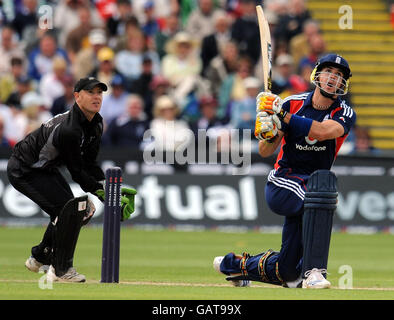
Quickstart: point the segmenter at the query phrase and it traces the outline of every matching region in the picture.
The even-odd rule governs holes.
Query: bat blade
[[[262,64],[263,72],[264,90],[270,92],[271,92],[272,84],[272,56],[271,37],[268,22],[265,17],[261,5],[257,5],[256,8],[259,27],[260,37],[262,56]]]

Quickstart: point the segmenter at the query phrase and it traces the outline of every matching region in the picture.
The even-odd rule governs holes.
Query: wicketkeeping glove
[[[103,189],[99,189],[95,191],[94,194],[95,195],[98,197],[100,201],[104,202],[105,198],[105,191]]]
[[[87,205],[86,215],[84,216],[82,224],[85,225],[88,223],[93,216],[96,211],[96,209],[94,203],[89,199],[88,198]]]
[[[134,212],[135,208],[135,196],[138,192],[134,189],[130,188],[121,188],[121,213],[122,213],[121,217],[121,221],[123,221],[129,219],[131,214]]]
[[[262,92],[257,95],[256,100],[256,111],[257,113],[262,112],[266,112],[269,114],[277,114],[281,112],[283,103],[282,99],[278,96],[269,92]]]
[[[277,135],[278,131],[278,129],[281,129],[281,123],[279,119],[276,115],[277,114],[270,115],[266,112],[259,112],[256,117],[255,128],[255,137],[260,140],[268,140],[273,138]]]

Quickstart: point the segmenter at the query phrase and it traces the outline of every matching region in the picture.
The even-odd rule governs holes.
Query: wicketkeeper
[[[50,222],[44,234],[42,241],[31,249],[31,255],[24,264],[30,271],[37,272],[42,271],[47,272],[47,279],[53,281],[84,282],[85,276],[77,272],[73,266],[74,253],[80,230],[92,217],[95,211],[93,203],[87,196],[75,198],[69,185],[59,170],[60,166],[65,166],[70,173],[73,180],[80,185],[83,191],[92,193],[104,201],[103,181],[106,179],[103,172],[96,162],[103,130],[103,121],[99,113],[102,102],[102,93],[107,90],[107,86],[93,77],[79,79],[75,86],[74,91],[75,103],[70,111],[59,115],[49,120],[39,128],[28,135],[14,147],[12,155],[9,160],[7,170],[9,181],[16,189],[28,197],[50,216]],[[122,218],[127,220],[134,211],[134,197],[137,192],[133,189],[122,188]]]
[[[257,113],[255,128],[255,136],[259,141],[259,152],[262,157],[269,157],[280,145],[280,149],[274,168],[269,175],[265,190],[266,201],[272,211],[284,217],[281,250],[277,252],[270,249],[264,252],[254,255],[246,253],[239,255],[232,253],[214,259],[214,268],[225,275],[237,286],[249,286],[251,280],[292,287],[313,288],[330,288],[330,283],[326,278],[332,223],[337,201],[337,188],[335,174],[330,170],[340,148],[356,119],[355,111],[340,97],[347,93],[351,74],[348,62],[342,57],[336,54],[328,54],[319,60],[311,75],[311,82],[316,86],[313,91],[291,96],[282,101],[279,97],[268,92],[262,92],[256,97]]]

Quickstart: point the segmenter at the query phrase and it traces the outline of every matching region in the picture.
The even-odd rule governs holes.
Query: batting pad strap
[[[336,210],[337,206],[337,202],[338,192],[337,192],[332,189],[329,191],[311,191],[305,192],[304,207],[306,209],[310,208],[311,209],[317,209]]]
[[[285,283],[280,275],[279,270],[279,265],[278,260],[275,265],[275,273],[278,280],[283,286]]]
[[[245,252],[244,252],[242,257],[240,261],[240,266],[242,275],[246,277],[248,276],[247,268],[246,265],[247,265],[247,261],[250,257],[250,254],[249,254]]]
[[[267,259],[271,256],[276,253],[271,249],[270,249],[264,253],[259,260],[258,267],[258,269],[261,279],[262,282],[266,282],[270,283],[270,281],[267,275],[266,274],[266,265]]]

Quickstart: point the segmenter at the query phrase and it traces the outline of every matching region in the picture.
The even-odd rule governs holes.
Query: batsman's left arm
[[[344,135],[344,130],[343,126],[336,121],[330,119],[325,121],[321,122],[306,118],[303,118],[294,114],[286,113],[282,120],[283,122],[287,124],[297,132],[299,132],[311,138],[319,141],[323,141],[340,137]]]

